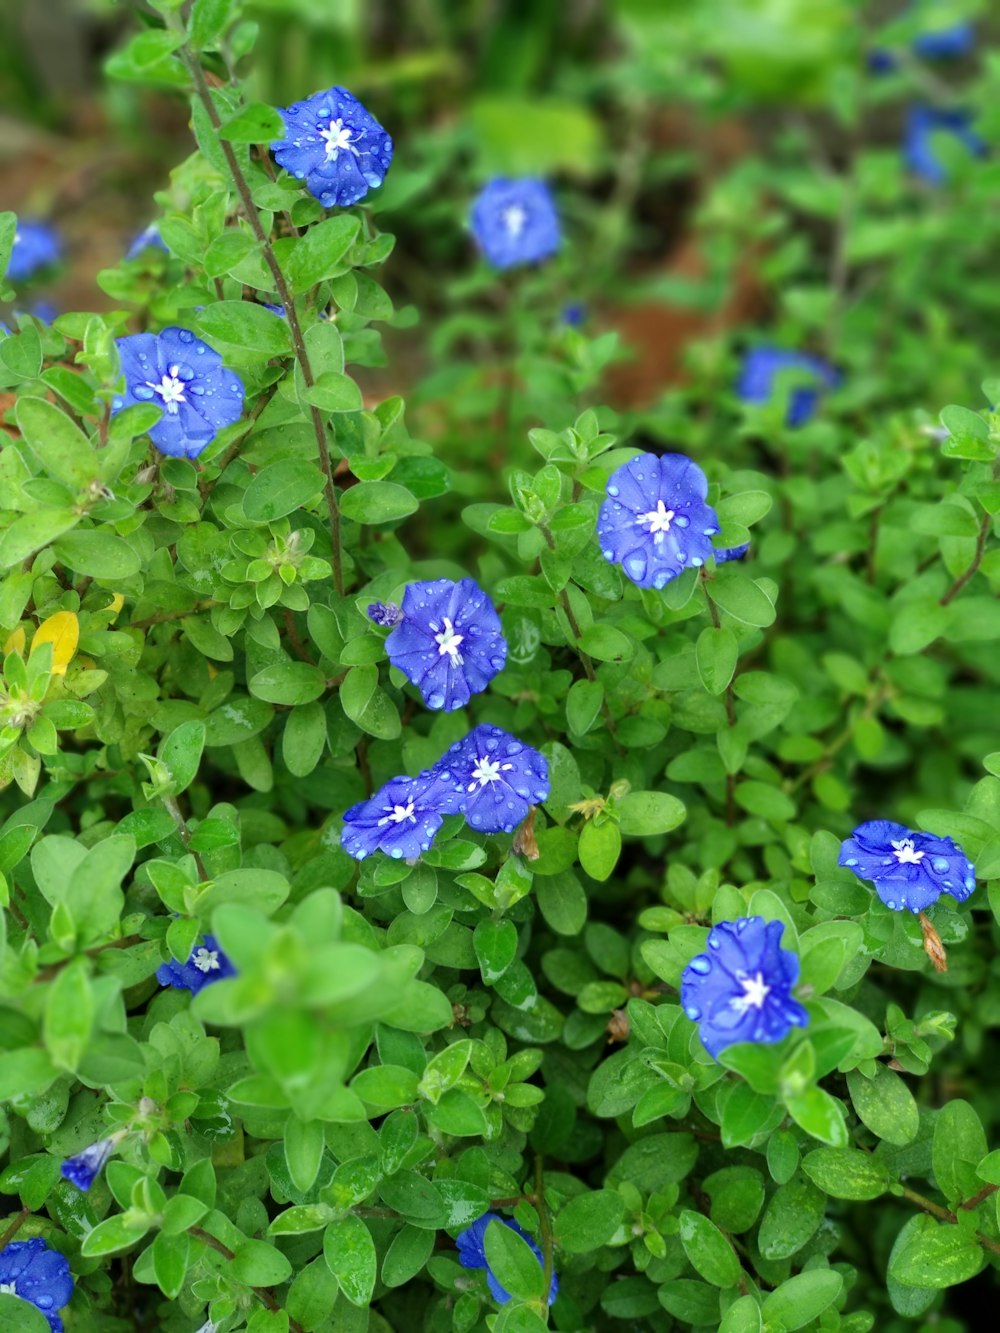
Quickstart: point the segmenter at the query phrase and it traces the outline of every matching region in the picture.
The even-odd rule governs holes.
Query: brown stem
[[[315,662],[299,635],[294,622],[294,616],[290,609],[285,608],[283,620],[288,638],[297,656],[303,661],[314,666]]]
[[[966,570],[956,578],[951,586],[940,599],[940,605],[944,606],[949,604],[973,577],[979,568],[985,549],[986,543],[992,523],[992,516],[988,513],[984,513],[978,534],[976,548],[972,561]]]
[[[12,1221],[0,1237],[0,1251],[2,1251],[13,1238],[23,1224],[31,1214],[31,1210],[25,1206],[19,1213],[14,1216]]]
[[[216,606],[225,605],[219,600],[211,598],[197,602],[193,607],[182,610],[158,613],[140,620],[131,622],[126,628],[133,629],[145,629],[163,623],[179,620]]]
[[[235,1252],[203,1228],[196,1225],[188,1228],[188,1234],[224,1257],[227,1261],[231,1261],[236,1257]],[[274,1313],[281,1312],[282,1307],[269,1289],[252,1285],[250,1288],[266,1308]],[[291,1333],[304,1333],[302,1326],[288,1315],[288,1326]]]
[[[85,949],[82,956],[91,957],[98,957],[105,951],[111,949],[123,949],[131,947],[136,944],[144,942],[144,937],[138,934],[133,934]],[[34,979],[36,983],[46,982],[54,977],[72,962],[73,958],[68,958],[39,970]]]
[[[263,228],[246,179],[230,142],[220,137],[218,141],[241,202],[242,210],[257,240],[284,309],[297,359],[307,388],[313,388],[315,380],[294,303],[293,295]],[[333,484],[333,471],[322,414],[316,406],[310,404],[309,410],[325,481],[324,488],[330,520],[334,582],[338,594],[342,596],[344,592],[340,513]],[[202,67],[186,41],[178,50],[192,77],[196,92],[216,133],[221,129],[221,122]]]
[[[186,850],[190,851],[191,834],[185,819],[174,796],[162,796],[164,806],[176,825],[177,831]],[[210,878],[198,852],[192,852],[202,883]]]
[[[971,1211],[997,1191],[1000,1186],[993,1184],[985,1184],[977,1193],[958,1205],[959,1209]]]
[[[237,454],[251,432],[258,418],[270,402],[277,389],[277,382],[268,387],[258,398],[246,421],[245,428],[218,460],[212,460],[219,471],[219,477],[223,474],[229,464]],[[208,484],[203,479],[199,484],[199,491],[203,501],[207,499],[209,488]]]
[[[957,1219],[955,1214],[942,1206],[911,1189],[903,1186],[902,1197],[946,1224],[955,1224]],[[981,1246],[992,1254],[1000,1256],[1000,1243],[978,1231],[975,1237]]]

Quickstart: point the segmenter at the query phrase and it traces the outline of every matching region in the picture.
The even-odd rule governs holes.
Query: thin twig
[[[902,1196],[907,1200],[944,1223],[953,1225],[957,1223],[957,1218],[955,1214],[942,1206],[907,1187],[903,1187]],[[1000,1256],[1000,1243],[981,1232],[976,1232],[976,1239],[981,1246],[992,1254]]]
[[[984,554],[986,543],[992,524],[992,515],[987,512],[983,516],[978,535],[976,548],[972,561],[966,570],[956,578],[951,586],[940,599],[940,605],[944,606],[950,603],[973,577],[978,569]]]
[[[93,957],[98,957],[107,950],[129,948],[136,944],[145,942],[144,937],[138,934],[132,934],[85,949],[80,956]],[[41,983],[50,980],[69,965],[75,959],[67,958],[40,970],[35,975],[35,983]]]
[[[191,849],[190,844],[192,835],[175,797],[169,796],[161,797],[164,806],[176,825],[177,831],[186,850],[190,852],[193,856],[202,882],[208,881],[210,877],[202,861],[199,853]]]
[[[19,1213],[15,1215],[12,1221],[0,1237],[0,1251],[2,1251],[13,1238],[26,1220],[31,1214],[31,1209],[24,1207]]]
[[[203,1228],[196,1225],[188,1228],[188,1234],[221,1255],[228,1261],[232,1261],[236,1256],[235,1252]],[[254,1286],[249,1287],[268,1310],[277,1313],[283,1311],[281,1306],[268,1288]],[[287,1316],[290,1333],[304,1333],[303,1326],[290,1316]]]

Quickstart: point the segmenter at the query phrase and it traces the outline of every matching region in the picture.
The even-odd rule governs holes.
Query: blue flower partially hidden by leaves
[[[413,778],[402,776],[392,778],[368,799],[353,806],[345,812],[340,846],[353,857],[361,861],[377,850],[395,859],[415,860],[430,847],[446,815],[458,813],[462,805],[461,790],[457,781],[444,766],[438,766]]]
[[[461,810],[469,826],[481,832],[512,832],[527,815],[532,806],[548,798],[550,788],[548,765],[543,755],[498,726],[483,723],[447,751],[438,766],[456,780],[462,793]]]
[[[13,1241],[0,1252],[0,1292],[16,1296],[34,1305],[47,1318],[51,1333],[63,1333],[63,1323],[58,1313],[71,1299],[74,1284],[66,1257],[48,1246],[42,1238],[37,1237],[24,1241]]]
[[[793,387],[789,397],[786,424],[791,427],[803,426],[815,412],[820,392],[834,386],[838,380],[837,372],[820,358],[803,353],[767,346],[751,348],[745,355],[736,393],[745,403],[764,405],[771,401],[775,386],[775,378],[779,373],[791,371],[801,372],[801,377],[809,382]]]
[[[976,885],[974,866],[962,850],[951,838],[913,831],[893,821],[875,820],[861,824],[843,844],[838,858],[839,865],[848,868],[860,879],[873,881],[880,900],[891,910],[921,912],[938,900],[943,892],[960,902],[969,897]]]
[[[455,582],[447,579],[410,583],[405,589],[402,601],[402,616],[385,642],[389,659],[420,691],[427,708],[452,711],[465,705],[473,694],[481,692],[502,669],[507,658],[507,644],[503,636],[500,619],[488,595],[470,578]]]
[[[660,588],[690,567],[700,567],[713,553],[711,537],[720,531],[717,514],[705,501],[708,482],[703,472],[691,459],[679,454],[655,455],[647,452],[630,460],[613,473],[607,483],[607,498],[598,515],[597,534],[605,560],[621,565],[627,577],[641,588]]]
[[[725,548],[716,548],[713,553],[717,564],[720,564],[735,560],[742,559],[748,552],[750,548],[750,542],[735,547]]]
[[[303,180],[311,193],[326,207],[347,207],[361,200],[370,190],[382,184],[393,157],[393,141],[376,119],[348,90],[337,86],[279,110],[286,127],[286,138],[272,143],[271,148],[278,163],[299,180]]]
[[[18,220],[6,276],[15,283],[28,279],[37,272],[55,264],[61,256],[62,246],[58,236],[54,229],[45,223],[31,220]]]
[[[753,916],[720,923],[708,934],[707,951],[692,958],[681,975],[681,1004],[688,1017],[698,1024],[700,1039],[713,1058],[731,1044],[746,1043],[771,1044],[782,1040],[793,1026],[805,1026],[809,1020],[806,1010],[790,993],[799,975],[798,955],[780,947],[784,923]]]
[[[517,266],[541,262],[558,250],[561,238],[559,220],[554,201],[548,186],[542,180],[495,178],[488,183],[474,201],[471,216],[471,228],[478,246],[489,263],[502,270]]]
[[[90,1145],[79,1153],[65,1160],[60,1167],[62,1176],[84,1193],[89,1190],[115,1149],[119,1136],[109,1136]]]
[[[172,958],[157,969],[156,977],[162,986],[184,989],[196,994],[207,985],[236,976],[236,970],[212,934],[204,934],[202,943],[196,944],[186,962],[182,964]]]
[[[163,408],[161,420],[148,431],[151,441],[164,455],[196,458],[222,429],[241,419],[245,391],[241,379],[224,365],[220,355],[186,329],[171,326],[158,334],[144,333],[116,339],[126,385],[125,394],[113,398],[112,414],[136,403],[152,403]]]
[[[126,259],[135,259],[148,250],[155,249],[168,253],[168,248],[161,236],[158,221],[153,221],[133,238],[126,252]]]
[[[538,1259],[540,1266],[544,1267],[544,1258],[540,1249],[529,1235],[512,1219],[502,1218],[493,1213],[486,1213],[455,1237],[459,1260],[462,1266],[469,1269],[485,1269],[488,1287],[498,1304],[505,1304],[512,1299],[511,1295],[499,1282],[490,1268],[485,1254],[485,1237],[487,1228],[491,1222],[497,1222],[510,1228],[525,1240]],[[556,1298],[559,1288],[558,1277],[553,1272],[548,1297],[549,1306]]]
[[[935,139],[942,134],[950,136],[961,143],[973,157],[985,156],[987,149],[986,143],[972,128],[971,116],[964,111],[926,106],[916,106],[909,109],[904,130],[903,153],[905,165],[914,175],[932,185],[942,185],[947,179],[948,173],[936,150]]]

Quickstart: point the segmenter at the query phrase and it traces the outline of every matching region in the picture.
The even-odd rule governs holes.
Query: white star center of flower
[[[352,152],[356,156],[360,156],[358,150],[350,141],[353,135],[353,131],[343,124],[343,120],[339,118],[331,121],[328,129],[320,129],[320,135],[326,142],[325,156],[327,161],[337,161],[339,152],[344,150]]]
[[[759,970],[754,977],[743,977],[737,978],[744,991],[743,995],[734,997],[730,1002],[730,1006],[739,1013],[745,1013],[751,1007],[761,1010],[766,998],[772,988],[765,982],[762,974]]]
[[[477,759],[476,765],[471,774],[472,780],[467,789],[470,792],[474,791],[477,783],[482,788],[500,780],[501,773],[512,770],[514,766],[510,763],[502,764],[498,761],[492,761],[485,757]]]
[[[195,951],[192,961],[195,968],[206,974],[211,971],[220,969],[218,952],[201,947]]]
[[[892,840],[891,845],[898,864],[919,864],[926,854],[923,850],[915,851],[913,840],[908,839]]]
[[[662,534],[670,532],[670,525],[675,516],[675,511],[667,509],[662,499],[658,499],[656,509],[640,515],[636,519],[637,524],[648,525],[648,533],[659,540]]]
[[[186,384],[178,378],[179,365],[174,365],[169,368],[169,373],[164,374],[159,384],[147,380],[146,385],[162,398],[164,406],[169,414],[177,415],[179,409],[177,403],[187,403],[185,395]]]
[[[504,227],[512,239],[516,239],[521,235],[527,221],[527,211],[519,204],[513,204],[502,210],[502,218]]]
[[[407,819],[412,819],[414,814],[414,803],[411,801],[404,805],[395,805],[392,812],[388,817],[389,821],[399,824],[403,822]]]
[[[8,1283],[0,1283],[0,1293],[5,1294],[9,1294],[14,1296],[18,1295],[16,1288],[16,1284],[13,1282]]]
[[[451,659],[453,665],[459,665],[463,663],[463,658],[458,649],[464,640],[464,636],[456,633],[451,619],[443,616],[443,628],[441,632],[434,635],[435,642],[439,645],[438,650],[440,656],[448,655]]]

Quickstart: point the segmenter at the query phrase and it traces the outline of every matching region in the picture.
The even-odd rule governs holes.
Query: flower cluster
[[[921,913],[946,893],[960,903],[970,896],[976,885],[974,866],[959,846],[950,838],[910,830],[906,826],[887,820],[875,820],[860,824],[842,845],[838,860],[840,865],[849,869],[860,879],[873,881],[880,900],[891,910]]]
[[[157,969],[156,978],[162,986],[188,990],[196,994],[207,985],[236,975],[235,969],[213,935],[205,933],[200,944],[195,945],[187,961],[182,964],[171,958]]]
[[[821,392],[836,385],[838,379],[837,372],[821,359],[810,355],[769,346],[758,346],[746,352],[737,386],[737,394],[745,402],[756,405],[765,405],[772,400],[776,377],[783,372],[794,372],[806,383],[794,385],[789,398],[785,424],[791,427],[803,426],[813,415]]]
[[[513,1219],[502,1218],[489,1211],[456,1236],[459,1261],[462,1266],[469,1269],[485,1269],[487,1284],[492,1295],[498,1304],[505,1304],[511,1300],[511,1295],[500,1283],[490,1268],[485,1251],[485,1234],[490,1223],[497,1222],[511,1229],[525,1240],[544,1269],[544,1258],[540,1249],[532,1239]],[[548,1305],[552,1304],[557,1296],[559,1285],[557,1276],[553,1272],[548,1295]]]
[[[747,1042],[769,1044],[781,1041],[793,1026],[806,1026],[809,1014],[791,994],[799,974],[799,959],[794,953],[779,946],[785,925],[754,915],[720,923],[708,934],[707,951],[691,959],[682,973],[681,1004],[689,1019],[697,1023],[700,1039],[713,1058],[730,1045]]]
[[[67,1259],[59,1252],[49,1247],[41,1237],[35,1237],[25,1241],[13,1241],[0,1252],[0,1292],[17,1297],[34,1305],[47,1320],[52,1333],[63,1333],[63,1322],[58,1312],[67,1305],[72,1295],[74,1285]]]
[[[500,270],[537,263],[553,255],[560,245],[559,219],[550,190],[544,182],[536,179],[510,179],[495,178],[486,185],[474,202],[471,215],[471,226],[474,238],[487,261]]]
[[[126,386],[124,394],[113,398],[112,414],[136,403],[152,403],[163,408],[162,418],[148,432],[153,444],[167,456],[196,458],[221,430],[237,421],[243,413],[244,385],[236,374],[224,366],[220,355],[185,328],[169,327],[158,334],[145,333],[127,336],[116,340]]]
[[[640,587],[659,589],[690,567],[699,567],[714,554],[710,538],[721,530],[715,511],[705,502],[708,485],[704,472],[691,459],[679,454],[654,455],[646,452],[630,460],[613,473],[607,483],[607,496],[598,515],[597,534],[605,560],[621,565],[628,578]]]
[[[285,125],[286,137],[271,144],[271,148],[278,163],[298,179],[305,181],[307,188],[326,207],[347,207],[363,199],[371,189],[381,185],[392,160],[393,141],[376,119],[349,91],[337,86],[279,110]]]
[[[499,618],[489,597],[469,577],[455,582],[447,579],[410,583],[406,588],[385,647],[391,662],[418,688],[428,709],[452,711],[465,705],[473,693],[481,692],[506,663],[507,649]],[[377,603],[368,612],[375,623],[387,624],[387,608]]]

